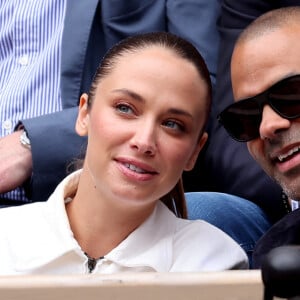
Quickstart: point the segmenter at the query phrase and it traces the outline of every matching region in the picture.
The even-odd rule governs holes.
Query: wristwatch
[[[21,145],[28,149],[31,149],[31,144],[27,134],[26,130],[23,129],[23,131],[20,137],[20,141]]]

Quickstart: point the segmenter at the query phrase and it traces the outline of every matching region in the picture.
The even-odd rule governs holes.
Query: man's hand
[[[20,136],[23,131],[17,131],[13,133],[0,139],[0,193],[8,192],[23,184],[31,175],[32,171],[32,159],[31,150],[21,145],[20,140]]]

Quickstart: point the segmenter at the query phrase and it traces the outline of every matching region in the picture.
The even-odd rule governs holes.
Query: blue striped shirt
[[[0,131],[2,136],[12,133],[16,124],[20,120],[58,111],[62,109],[60,90],[60,74],[61,42],[63,30],[66,5],[66,0],[0,0],[0,117]],[[21,188],[0,197],[20,200],[25,199],[24,193]]]

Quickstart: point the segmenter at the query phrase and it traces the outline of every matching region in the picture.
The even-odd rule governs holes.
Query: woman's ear
[[[208,138],[208,134],[205,132],[204,132],[198,142],[193,153],[192,154],[186,165],[184,169],[186,171],[191,171],[194,167],[196,163],[198,156],[201,150],[204,146]]]
[[[88,107],[88,96],[85,92],[84,94],[82,94],[80,98],[79,109],[75,127],[77,134],[81,136],[86,136],[88,133],[89,116]]]

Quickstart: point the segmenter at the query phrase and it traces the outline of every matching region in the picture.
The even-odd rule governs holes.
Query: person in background
[[[299,39],[300,31],[300,6],[293,6],[270,11],[258,18],[247,27],[240,36],[235,46],[232,57],[231,70],[233,93],[236,102],[223,110],[220,115],[220,122],[232,137],[239,142],[245,142],[250,153],[266,173],[278,183],[291,201],[297,204],[300,199],[300,158],[299,154],[300,144],[299,128],[300,116],[300,61],[299,57],[300,45]],[[277,246],[300,243],[299,236],[299,209],[296,208],[272,226],[257,243],[254,250],[253,259],[253,268],[259,268],[264,255]],[[255,186],[255,180],[250,184]]]
[[[80,97],[79,112],[75,127],[78,135],[88,137],[86,153],[82,169],[71,174],[60,183],[48,201],[0,209],[0,239],[1,275],[34,274],[63,274],[137,272],[177,272],[210,271],[247,268],[247,256],[238,244],[222,231],[206,222],[185,220],[185,202],[181,184],[182,172],[191,170],[207,139],[205,128],[211,105],[211,85],[209,73],[203,58],[192,44],[177,36],[162,31],[129,37],[114,46],[103,59],[96,73],[88,95],[84,94]]]

